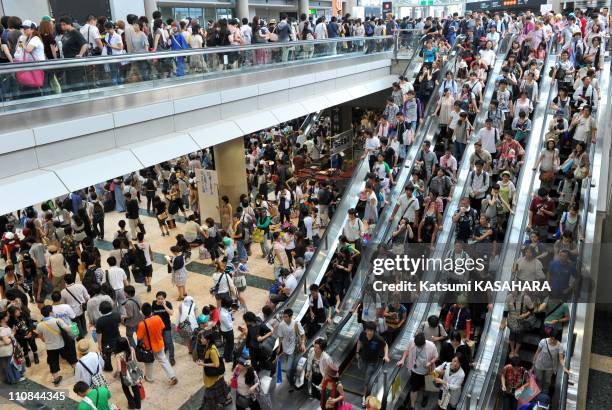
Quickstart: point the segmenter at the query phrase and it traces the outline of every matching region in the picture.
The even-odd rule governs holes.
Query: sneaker
[[[27,355],[25,358],[25,363],[26,367],[29,367],[27,368],[31,367],[31,361],[29,357]]]
[[[178,383],[178,379],[175,377],[173,377],[170,381],[170,385],[173,386],[177,384]]]
[[[54,386],[58,386],[61,382],[63,378],[61,375],[59,377],[53,380],[53,382]]]
[[[170,358],[169,361],[172,366],[174,366],[176,364],[175,359],[176,358]]]

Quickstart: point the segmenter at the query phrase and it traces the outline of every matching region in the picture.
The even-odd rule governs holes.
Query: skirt
[[[227,402],[230,391],[229,387],[225,381],[224,378],[220,378],[214,385],[209,388],[205,388],[203,398],[202,405],[199,409],[206,409],[204,410],[223,408],[223,405]]]
[[[185,286],[187,278],[187,272],[185,268],[184,267],[180,269],[173,272],[172,277],[172,283],[176,286]]]

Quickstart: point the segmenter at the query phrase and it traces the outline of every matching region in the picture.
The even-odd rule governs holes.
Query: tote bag
[[[25,87],[36,88],[41,88],[44,83],[44,70],[32,70],[30,71],[21,71],[16,73],[15,75],[17,83]],[[22,56],[15,58],[15,62],[20,63],[33,62],[35,61],[31,53],[32,52],[27,52],[24,47]]]

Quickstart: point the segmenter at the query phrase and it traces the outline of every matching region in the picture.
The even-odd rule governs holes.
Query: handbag
[[[514,393],[520,407],[521,406],[532,401],[536,397],[540,394],[541,390],[537,383],[536,377],[532,371],[529,374],[527,383],[518,388]]]
[[[136,357],[137,361],[144,363],[154,363],[154,354],[152,349],[146,349],[144,343],[144,338],[143,340],[139,340],[135,350]],[[143,320],[146,332],[147,337],[149,342],[149,346],[151,346],[151,340],[147,325],[146,320]]]
[[[448,388],[444,388],[440,390],[440,391],[438,403],[438,406],[442,409],[446,410],[447,409],[450,402],[451,394],[450,389]]]
[[[123,378],[130,387],[135,386],[141,384],[141,380],[144,378],[144,374],[141,368],[139,367],[137,362],[133,360],[126,361],[126,374]]]
[[[139,384],[138,385],[138,390],[140,397],[141,400],[144,400],[146,397],[144,385],[141,383]]]
[[[252,242],[257,243],[263,243],[264,239],[264,230],[260,228],[255,228],[252,234],[251,239],[252,237]]]
[[[190,314],[193,308],[193,302],[190,306],[186,319],[178,324],[178,332],[184,340],[190,339],[193,333],[192,329],[191,328],[191,323],[189,319]]]
[[[234,279],[234,284],[236,288],[246,288],[247,284],[246,275],[239,275],[241,276],[236,276]]]
[[[41,88],[44,83],[44,70],[32,70],[30,71],[22,71],[15,73],[15,77],[18,84],[25,87],[36,88]],[[23,50],[23,55],[15,59],[15,62],[22,63],[33,62],[35,61],[30,52],[26,52],[27,43]],[[31,58],[28,60],[27,55]]]
[[[166,211],[163,212],[157,215],[157,219],[160,221],[166,221],[164,220],[168,219],[168,212]]]
[[[240,394],[236,393],[236,406],[240,408],[250,408],[251,406],[251,400],[247,397]]]

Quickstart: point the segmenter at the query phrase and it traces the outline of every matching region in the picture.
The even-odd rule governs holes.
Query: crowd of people
[[[326,352],[326,340],[318,337],[308,353],[305,346],[326,326],[344,298],[359,265],[362,252],[380,220],[396,178],[424,120],[434,89],[441,90],[429,106],[439,125],[433,143],[425,140],[417,155],[412,175],[391,215],[400,218],[391,240],[407,253],[416,242],[435,248],[445,212],[453,211],[456,236],[451,258],[462,258],[483,248],[495,256],[517,202],[516,185],[530,139],[542,76],[551,75],[558,92],[549,108],[555,113],[536,165],[541,185],[529,208],[529,238],[513,271],[520,281],[548,277],[556,289],[571,289],[579,243],[582,238],[579,194],[583,179],[590,175],[589,148],[598,139],[594,112],[600,97],[598,78],[603,61],[608,23],[607,8],[584,19],[581,13],[545,16],[477,13],[419,20],[367,19],[364,23],[350,18],[314,21],[302,16],[296,30],[284,15],[266,30],[280,41],[345,36],[379,35],[405,27],[423,31],[422,67],[413,82],[400,76],[382,110],[366,113],[354,127],[364,140],[363,157],[371,168],[356,206],[350,210],[333,259],[321,283],[310,285],[307,314],[300,320],[284,303],[295,291],[342,196],[343,188],[329,177],[336,171],[316,177],[324,159],[342,170],[343,155],[329,156],[330,118],[323,116],[307,135],[294,122],[244,137],[248,189],[236,204],[223,196],[219,221],[199,213],[195,169],[215,169],[214,152],[206,149],[0,218],[4,275],[0,280],[0,363],[5,381],[19,383],[27,367],[40,365],[39,351],[43,345],[53,385],[61,385],[61,358],[75,369],[74,391],[86,403],[109,403],[109,371],[117,374],[130,409],[140,408],[145,384],[153,382],[154,363],[159,363],[170,386],[178,384],[174,343],[184,343],[196,364],[203,368],[203,409],[228,405],[233,388],[236,408],[271,408],[268,386],[281,362],[289,384],[299,388],[298,361],[306,352],[305,376],[308,393],[320,400],[322,409],[339,409],[345,399],[338,366]],[[49,58],[145,52],[208,46],[237,45],[256,40],[261,22],[214,21],[203,31],[196,21],[166,21],[156,12],[151,30],[147,18],[130,15],[123,25],[92,17],[78,30],[69,18],[59,18],[63,38],[56,38],[52,18],[44,17],[39,25],[13,17],[1,20],[3,56],[10,62],[18,51]],[[414,409],[429,373],[441,387],[444,409],[456,406],[472,360],[471,325],[479,320],[474,307],[459,300],[425,322],[397,365],[411,368],[410,405]],[[546,333],[533,359],[537,381],[545,392],[559,363],[563,362],[559,333],[568,319],[567,305],[533,295],[511,294],[506,302],[505,324],[510,328],[510,361],[501,376],[505,409],[516,408],[515,392],[523,383],[524,364],[518,358],[525,331]],[[371,378],[381,363],[389,361],[388,350],[408,318],[411,305],[397,302],[386,304],[364,297],[357,311],[364,327],[356,349],[364,371],[363,407],[377,410],[381,404],[370,396]],[[136,291],[151,292],[155,256],[141,216],[155,218],[162,236],[175,234],[181,214],[186,224],[163,261],[176,287],[177,305],[169,301],[170,288],[157,291],[150,302],[142,302]],[[274,282],[261,313],[248,308],[247,281],[250,257],[257,252],[272,267]],[[189,294],[187,265],[196,257],[213,262],[213,304],[199,303]],[[485,89],[500,43],[514,35],[488,107],[483,106]],[[460,209],[447,211],[463,160],[471,164]],[[104,220],[114,211],[125,215],[112,230],[112,249],[104,259],[98,242],[109,237]],[[558,47],[559,60],[549,74],[542,72],[551,39]],[[474,153],[465,159],[477,114],[486,110],[484,125],[477,131]],[[459,49],[454,66],[441,75],[452,46]],[[166,72],[179,72],[178,58]],[[114,81],[122,81],[122,74],[109,72]],[[139,66],[141,76],[154,68]],[[90,71],[95,81],[102,72]],[[225,364],[233,369],[228,379]],[[273,351],[276,338],[281,348]]]

